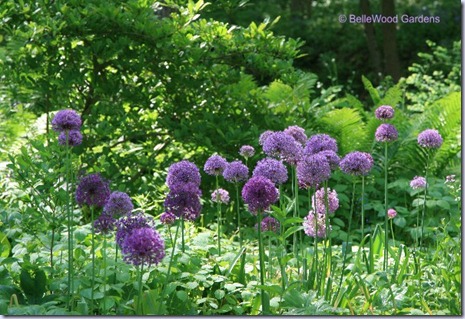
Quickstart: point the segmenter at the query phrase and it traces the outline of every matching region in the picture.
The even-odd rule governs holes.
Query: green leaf
[[[176,297],[180,300],[184,302],[187,301],[188,297],[188,296],[187,292],[183,290],[180,290],[176,292]]]
[[[11,246],[6,235],[4,233],[0,233],[0,257],[7,258],[9,255],[11,250]]]
[[[303,228],[303,226],[293,226],[289,228],[288,228],[285,232],[282,237],[285,239],[289,237],[291,235],[298,231],[302,230]]]
[[[216,290],[214,294],[215,296],[215,298],[219,299],[217,300],[223,299],[225,295],[225,291],[220,289],[218,290]]]

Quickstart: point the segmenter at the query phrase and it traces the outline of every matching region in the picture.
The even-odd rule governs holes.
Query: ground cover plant
[[[11,113],[2,106],[0,117],[8,119],[0,176],[0,315],[461,315],[461,151],[460,58],[430,41],[431,52],[420,54],[420,59],[399,82],[374,86],[368,78],[360,77],[368,100],[361,100],[342,86],[322,87],[316,76],[293,67],[301,42],[274,35],[270,29],[276,21],[239,27],[201,17],[206,3],[190,1],[167,7],[142,1],[129,1],[125,4],[73,1],[2,3],[5,44],[0,47],[2,77],[1,104],[17,105]]]

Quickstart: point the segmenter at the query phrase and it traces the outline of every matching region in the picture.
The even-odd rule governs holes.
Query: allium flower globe
[[[163,239],[160,236],[152,227],[144,227],[135,229],[129,234],[125,238],[122,244],[121,248],[125,261],[134,265],[155,265],[161,262],[165,255],[165,248]]]
[[[443,141],[443,140],[440,134],[437,130],[433,129],[427,129],[419,134],[417,139],[420,146],[427,148],[438,148],[442,145]]]
[[[392,119],[394,116],[394,110],[391,106],[387,105],[382,105],[375,110],[375,117],[380,120],[385,120]]]
[[[61,132],[75,130],[80,130],[82,122],[80,115],[75,111],[70,109],[65,109],[67,110],[62,110],[57,112],[52,120],[51,125],[52,123],[52,129],[57,132]]]
[[[265,232],[268,231],[269,231],[277,233],[278,232],[280,228],[280,224],[279,221],[274,218],[270,216],[266,216],[268,217],[264,217],[261,223],[261,231]],[[256,224],[254,229],[258,229],[258,224]]]
[[[169,167],[166,182],[170,189],[174,187],[178,184],[192,183],[200,187],[201,178],[199,170],[195,164],[186,160],[184,160],[173,164]]]
[[[76,192],[76,199],[77,203],[81,206],[85,205],[99,207],[103,207],[108,199],[110,195],[110,190],[108,181],[105,180],[97,173],[93,174],[90,174],[81,178],[77,187]]]
[[[298,162],[296,171],[299,185],[300,188],[318,187],[321,183],[325,181],[329,178],[331,174],[331,170],[328,161],[324,155],[317,154],[313,155],[308,155],[304,156],[302,160]]]
[[[397,130],[393,125],[385,123],[382,123],[377,129],[375,133],[375,137],[376,141],[381,142],[390,142],[394,141],[398,139],[398,134]]]
[[[230,199],[229,192],[221,188],[214,191],[211,196],[212,201],[218,203],[228,204]]]
[[[168,212],[165,212],[160,215],[160,221],[161,223],[166,225],[170,225],[174,223],[177,217],[173,214]]]
[[[218,155],[214,155],[207,159],[207,160],[204,166],[204,170],[207,174],[212,175],[217,175],[215,176],[221,175],[228,164],[228,162],[222,157]]]
[[[242,190],[242,197],[244,201],[248,206],[249,211],[253,214],[257,214],[258,212],[262,212],[270,207],[271,204],[275,203],[278,199],[279,193],[273,182],[266,178],[262,176],[256,176],[251,178],[244,186]]]
[[[82,142],[83,137],[80,131],[78,130],[71,130],[67,131],[64,131],[60,132],[58,139],[59,144],[61,145],[74,146],[80,145]]]
[[[410,183],[410,187],[413,189],[417,189],[426,188],[427,184],[427,182],[425,178],[421,176],[415,176]]]
[[[238,160],[232,162],[228,164],[223,173],[223,176],[227,182],[237,183],[247,181],[249,172],[249,168],[240,161]]]
[[[255,150],[252,146],[248,145],[243,145],[240,149],[239,154],[244,157],[246,158],[250,158],[254,156],[255,152]]]
[[[387,213],[388,214],[388,218],[391,219],[395,218],[397,215],[397,214],[396,210],[392,209],[389,209]]]
[[[302,151],[302,146],[291,136],[283,132],[272,132],[266,139],[263,144],[263,150],[266,155],[279,159],[283,160],[292,164],[297,163],[300,158]]]
[[[104,207],[104,212],[116,218],[120,217],[129,213],[133,210],[134,207],[131,198],[124,192],[116,191],[111,193]]]
[[[260,135],[259,140],[259,145],[263,146],[267,138],[273,133],[275,132],[272,132],[274,131],[268,130],[264,132]]]
[[[117,227],[116,236],[116,241],[119,246],[122,247],[124,241],[127,236],[132,233],[133,230],[146,227],[154,227],[154,223],[152,218],[146,216],[142,213],[138,212],[139,213],[132,213],[122,217],[116,223],[116,229]]]
[[[307,137],[304,129],[298,126],[290,126],[284,130],[284,134],[285,133],[291,136],[299,143],[304,147],[307,140]]]
[[[115,228],[116,219],[111,216],[111,215],[104,213],[102,213],[94,222],[94,226],[96,234],[97,233],[107,234],[116,229]]]
[[[309,155],[313,155],[323,151],[332,151],[336,153],[337,153],[338,149],[336,140],[328,135],[326,134],[317,134],[312,136],[311,136],[307,142],[304,149],[304,154]]]
[[[340,157],[333,151],[329,150],[325,150],[318,153],[316,154],[325,156],[329,164],[331,169],[333,170],[339,167]]]
[[[178,184],[175,188],[171,189],[164,201],[164,206],[166,212],[172,213],[178,217],[182,217],[186,220],[192,221],[198,218],[200,214],[202,208],[199,197],[201,193],[200,189],[193,183],[188,183],[186,184]]]
[[[372,156],[368,153],[356,151],[347,154],[340,162],[339,165],[341,169],[344,173],[357,176],[366,175],[369,173],[373,166],[374,162]]]
[[[272,158],[266,158],[259,161],[256,166],[253,172],[253,176],[262,176],[270,179],[273,183],[278,184],[282,184],[286,182],[288,178],[288,174],[287,169],[284,164],[280,161]]]
[[[326,237],[327,233],[331,228],[331,226],[327,227],[326,226],[326,219],[324,214],[321,214],[315,213],[312,209],[307,216],[304,219],[303,225],[305,234],[311,237],[315,237],[324,238]]]
[[[312,206],[317,213],[322,214],[326,214],[326,205],[325,192],[324,188],[319,188],[312,197]],[[339,207],[339,201],[338,196],[336,191],[329,188],[327,188],[328,211],[329,214],[334,213]]]

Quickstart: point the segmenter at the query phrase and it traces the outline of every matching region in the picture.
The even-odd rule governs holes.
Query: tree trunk
[[[387,74],[392,76],[393,80],[397,82],[400,77],[400,67],[397,47],[396,34],[396,23],[385,23],[381,25],[382,29],[383,37],[383,46],[385,65],[385,71]],[[392,17],[395,16],[395,7],[394,0],[382,0],[382,6],[381,10],[383,16],[388,16]]]
[[[380,54],[376,38],[374,25],[371,23],[364,23],[364,29],[367,42],[367,46],[369,55],[369,59],[372,66],[373,70],[377,75],[377,76],[381,76],[382,71]],[[360,0],[360,5],[361,13],[367,16],[371,16],[372,13],[370,7],[369,0]]]

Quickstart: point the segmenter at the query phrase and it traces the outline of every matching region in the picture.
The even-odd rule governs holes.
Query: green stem
[[[242,239],[241,231],[240,212],[240,208],[239,199],[240,201],[239,192],[239,188],[238,183],[235,183],[236,195],[236,209],[237,213],[238,229],[239,240],[240,244],[240,248],[242,249]]]
[[[142,281],[144,264],[143,262],[139,269],[139,277],[138,296],[138,301],[136,309],[136,314],[142,315]],[[137,313],[138,312],[140,313]]]
[[[325,236],[325,251],[324,249],[325,255],[325,266],[326,278],[327,278],[331,277],[332,261],[332,257],[331,238],[329,235],[329,208],[328,187],[328,182],[326,181],[324,182],[325,196],[325,225],[326,229]],[[327,249],[326,245],[328,245]],[[329,268],[328,266],[329,263]]]
[[[114,272],[115,270],[114,277],[114,284],[116,284],[117,280],[116,281],[117,277],[117,261],[119,248],[118,244],[116,244],[115,251],[115,261]]]
[[[271,236],[268,236],[268,244],[269,248],[268,259],[268,279],[271,279],[272,277],[272,253],[271,240]]]
[[[91,282],[91,310],[90,308],[91,314],[94,314],[94,299],[95,279],[95,239],[94,218],[94,207],[92,206],[90,207],[91,213],[91,228],[92,256],[92,261]]]
[[[258,222],[258,231],[259,249],[259,253],[260,275],[260,281],[262,286],[266,285],[265,284],[264,271],[265,273],[264,260],[264,252],[262,238],[261,226],[262,218],[262,212],[258,210],[257,214]],[[266,298],[264,289],[262,288],[261,287],[261,291],[262,313],[266,315],[268,314],[268,312],[269,306]]]
[[[395,242],[395,237],[393,229],[393,221],[391,218],[390,223],[390,225],[392,237],[394,245],[394,246],[396,245]]]
[[[221,209],[221,204],[217,197],[217,205],[218,221],[217,232],[218,250],[218,255],[221,256],[221,214],[222,214]],[[216,175],[216,191],[218,191],[219,185],[218,179],[218,175]],[[218,194],[217,195],[218,197]]]
[[[364,180],[365,175],[362,175],[362,184],[361,203],[361,228],[362,234],[361,241],[363,241],[365,236],[365,232],[364,227],[365,221],[364,202],[364,189],[365,185]]]
[[[181,216],[181,228],[182,244],[182,251],[184,254],[185,250],[185,246],[184,229],[184,218],[185,217]]]
[[[105,315],[106,315],[105,303],[106,291],[107,271],[106,260],[107,256],[106,255],[107,245],[107,241],[106,234],[103,234],[103,249],[102,253],[103,257],[103,268],[104,272],[103,281],[103,301],[102,299],[103,307],[102,314]]]
[[[66,189],[67,199],[66,204],[67,222],[68,244],[68,283],[69,295],[70,309],[73,309],[72,297],[73,293],[73,257],[72,236],[73,238],[71,226],[72,222],[72,215],[70,203],[71,200],[70,195],[70,191],[69,187],[70,183],[70,175],[71,171],[70,166],[70,157],[69,146],[65,144],[65,155],[66,185]],[[68,131],[66,131],[66,140],[68,140]]]
[[[388,244],[389,246],[388,239],[388,193],[387,189],[388,169],[388,145],[386,141],[384,144],[385,147],[384,158],[385,163],[384,168],[384,193],[385,215],[385,220],[384,227],[385,235],[384,256],[383,270],[386,271],[388,267]]]
[[[425,176],[426,184],[424,192],[424,197],[422,213],[421,222],[420,244],[420,251],[421,251],[423,247],[423,243],[424,225],[424,221],[426,209],[426,201],[428,185],[427,179],[428,175],[428,166],[429,158],[427,161],[425,172]]]
[[[298,184],[298,180],[296,171],[296,167],[292,167],[293,176],[294,184],[294,200],[295,198],[294,212],[293,217],[299,217],[299,213],[298,208],[299,208],[298,199],[298,189],[299,191]],[[293,237],[293,242],[294,254],[297,260],[297,266],[298,274],[300,274],[299,250],[298,244],[297,233],[299,232],[294,232]]]

